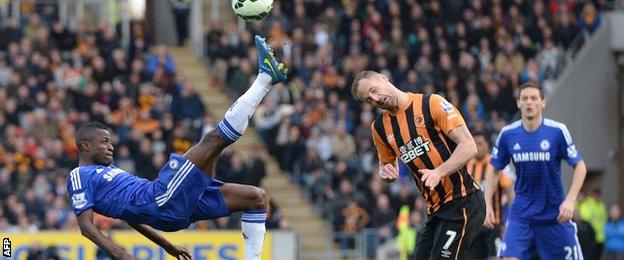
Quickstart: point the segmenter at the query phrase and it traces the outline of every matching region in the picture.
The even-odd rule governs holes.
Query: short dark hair
[[[100,122],[96,121],[91,121],[86,123],[85,123],[80,126],[76,133],[76,137],[75,141],[77,146],[79,150],[81,150],[80,143],[83,140],[92,138],[91,134],[93,130],[100,129],[108,131],[112,130],[108,127],[108,126]]]
[[[544,99],[544,91],[537,83],[533,82],[528,82],[526,83],[525,83],[520,86],[519,93],[523,90],[527,88],[534,88],[538,90],[541,98]],[[520,95],[518,93],[518,99]]]
[[[364,79],[365,78],[369,78],[378,73],[373,71],[367,70],[363,71],[362,71],[357,74],[356,75],[351,85],[351,92],[354,98],[359,100],[359,98],[357,95],[357,88],[358,90],[360,80]]]

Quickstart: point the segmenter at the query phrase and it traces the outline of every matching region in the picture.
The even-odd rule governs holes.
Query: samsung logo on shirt
[[[523,152],[519,153],[514,153],[513,155],[513,159],[515,163],[522,162],[537,162],[550,161],[551,156],[550,152]]]
[[[104,173],[103,178],[107,180],[108,182],[112,181],[113,178],[119,174],[124,172],[124,171],[118,168],[113,168],[115,169],[112,169],[105,174]]]

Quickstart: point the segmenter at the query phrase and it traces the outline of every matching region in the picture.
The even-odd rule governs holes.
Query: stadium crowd
[[[35,11],[23,20],[8,19],[6,27],[0,27],[0,132],[4,138],[0,142],[0,233],[35,232],[41,230],[79,230],[66,191],[68,174],[77,164],[77,151],[75,143],[75,132],[80,124],[92,120],[104,122],[112,128],[115,150],[115,164],[119,167],[147,179],[153,179],[171,152],[183,153],[207,131],[213,128],[213,116],[206,112],[205,105],[183,74],[177,72],[175,62],[164,46],[151,46],[150,37],[141,23],[133,23],[131,42],[127,51],[122,48],[118,34],[104,21],[90,28],[86,23],[79,22],[69,29],[56,17],[48,17]],[[235,152],[228,150],[220,163],[219,177],[225,180],[259,185],[265,171],[263,162],[253,153],[243,161]],[[191,228],[201,229],[222,228],[236,228],[240,223],[233,218],[214,222],[199,222]],[[97,215],[98,225],[102,228],[128,228],[124,223]],[[270,228],[279,228],[281,214],[274,209],[267,223]]]
[[[294,181],[301,185],[319,212],[331,222],[343,249],[352,248],[354,234],[365,228],[373,228],[381,241],[396,236],[395,221],[401,205],[410,205],[412,225],[419,227],[425,218],[422,200],[409,176],[405,175],[395,184],[387,185],[378,178],[376,153],[372,142],[370,126],[378,112],[367,104],[360,105],[351,97],[350,83],[357,72],[368,69],[383,72],[400,90],[427,93],[440,93],[461,111],[470,128],[491,134],[492,139],[517,113],[516,100],[518,86],[529,81],[537,82],[550,90],[570,58],[601,23],[600,10],[605,2],[575,1],[490,1],[482,0],[460,1],[419,1],[415,0],[357,1],[294,0],[276,2],[266,21],[255,23],[242,30],[235,24],[213,24],[206,35],[206,56],[209,68],[227,88],[232,97],[237,97],[254,77],[254,57],[252,35],[265,33],[276,51],[290,70],[288,81],[275,87],[257,111],[253,121],[269,150],[279,161],[282,170],[291,174]]]
[[[290,70],[288,82],[275,87],[257,110],[253,123],[271,153],[306,193],[319,212],[332,223],[342,248],[352,248],[354,235],[365,228],[372,228],[382,242],[396,235],[395,221],[401,207],[406,204],[411,209],[410,223],[417,231],[425,219],[424,203],[407,174],[390,186],[378,179],[376,155],[369,126],[379,112],[368,105],[360,105],[350,95],[350,83],[355,73],[365,69],[381,71],[402,90],[442,94],[461,111],[470,127],[493,136],[516,114],[515,97],[517,88],[524,82],[535,81],[551,87],[578,46],[578,35],[588,37],[599,27],[602,2],[521,0],[420,1],[415,0],[365,1],[292,0],[275,2],[273,10],[265,22],[251,24],[241,31],[235,23],[214,23],[206,33],[206,57],[209,68],[234,98],[242,93],[256,74],[252,34],[267,36]],[[102,22],[92,29],[81,21],[69,28],[48,12],[34,12],[21,20],[10,19],[0,30],[0,132],[4,137],[0,146],[0,232],[33,232],[39,230],[78,230],[66,193],[66,177],[77,161],[74,137],[77,125],[90,120],[100,120],[113,127],[116,165],[151,180],[171,152],[183,152],[215,125],[216,118],[205,111],[205,106],[184,75],[176,72],[176,65],[164,46],[152,47],[149,33],[141,23],[132,23],[130,47],[124,51],[115,29]],[[603,212],[602,222],[583,225],[596,234],[588,241],[601,244],[613,252],[624,252],[624,234],[616,232],[623,224],[619,209],[609,210],[611,220],[607,223],[607,209],[597,196],[588,196],[590,212]],[[227,181],[258,185],[264,175],[264,163],[253,150],[249,159],[227,150],[218,166],[218,178]],[[203,229],[235,227],[239,223],[233,218],[214,222],[200,222],[191,228]],[[281,215],[275,206],[268,222],[270,228],[282,228]],[[99,227],[126,228],[121,222],[98,216]]]

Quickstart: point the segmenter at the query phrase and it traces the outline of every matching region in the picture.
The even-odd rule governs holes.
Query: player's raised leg
[[[262,99],[271,89],[272,85],[283,81],[286,77],[286,68],[275,59],[273,52],[263,38],[256,36],[255,42],[258,49],[259,67],[258,76],[247,92],[237,99],[225,114],[216,129],[205,135],[199,143],[190,149],[184,156],[186,157],[211,177],[215,175],[214,168],[221,151],[227,146],[239,139],[247,128],[250,118]],[[193,221],[205,219],[212,219],[228,215],[232,212],[243,211],[242,222],[242,230],[245,241],[245,259],[259,259],[262,251],[266,229],[265,225],[268,205],[268,200],[263,189],[248,185],[225,184],[215,181],[213,186],[207,189],[201,197],[196,210],[191,217]]]
[[[285,80],[287,71],[282,64],[277,61],[272,50],[262,37],[255,36],[255,43],[258,50],[258,63],[259,69],[257,77],[249,89],[233,103],[215,129],[203,136],[199,143],[189,149],[183,156],[187,158],[199,168],[214,178],[214,168],[222,150],[240,138],[246,129],[248,125],[253,113],[264,97],[269,91],[273,85]]]

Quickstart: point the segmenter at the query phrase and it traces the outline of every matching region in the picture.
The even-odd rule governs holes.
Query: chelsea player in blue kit
[[[83,235],[118,259],[134,259],[131,255],[103,234],[93,223],[93,212],[107,216],[124,220],[133,228],[163,248],[169,254],[178,258],[191,258],[190,252],[186,248],[171,243],[155,230],[175,231],[187,228],[192,222],[228,216],[231,212],[243,211],[242,222],[242,229],[245,240],[245,259],[259,259],[264,241],[267,210],[267,198],[263,190],[254,186],[224,183],[212,178],[215,174],[215,165],[223,149],[242,136],[255,109],[273,85],[286,80],[286,70],[282,64],[277,62],[272,51],[263,39],[256,35],[255,41],[259,54],[259,74],[249,90],[234,103],[214,130],[204,135],[201,140],[183,155],[172,154],[167,162],[160,170],[156,180],[151,181],[137,177],[113,165],[113,147],[109,130],[104,124],[92,122],[82,125],[77,132],[76,138],[79,154],[79,166],[70,172],[67,183],[68,192]]]
[[[534,248],[543,260],[561,260],[582,259],[582,253],[576,235],[576,225],[571,221],[577,196],[582,186],[586,173],[586,167],[573,142],[567,127],[562,123],[542,117],[542,111],[545,106],[543,90],[531,82],[521,87],[517,103],[522,115],[522,119],[504,127],[499,134],[492,152],[491,163],[495,169],[495,173],[487,175],[492,176],[513,162],[517,176],[515,186],[516,197],[512,205],[499,255],[505,259],[530,259]],[[487,179],[486,192],[486,226],[491,226],[495,223],[491,203],[496,181],[494,176]],[[568,164],[574,168],[574,174],[568,195],[564,197],[560,165],[562,160],[566,160]]]

